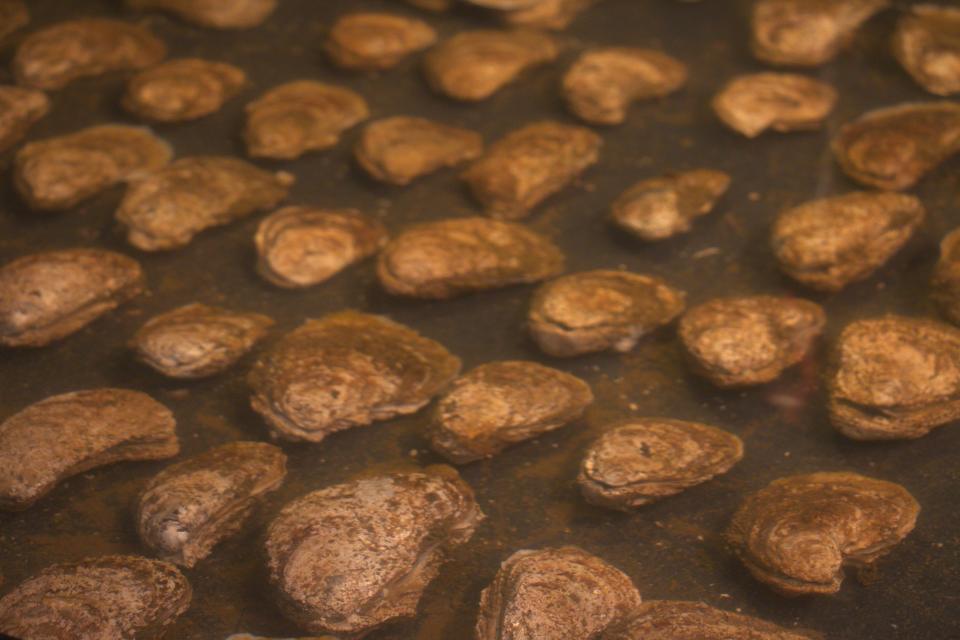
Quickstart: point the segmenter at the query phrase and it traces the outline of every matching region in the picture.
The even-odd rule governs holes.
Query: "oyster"
[[[739,76],[727,83],[713,99],[712,106],[719,119],[729,127],[749,138],[754,138],[769,129],[780,132],[818,129],[835,107],[838,97],[837,91],[830,85],[803,75],[767,72]]]
[[[935,268],[931,284],[932,292],[932,297],[944,315],[955,324],[960,324],[960,234],[956,228],[944,237],[940,245],[940,256]]]
[[[4,152],[22,139],[34,124],[45,116],[50,111],[50,101],[46,95],[40,91],[8,85],[0,85],[0,153]]]
[[[196,119],[216,112],[231,98],[238,94],[247,81],[247,76],[243,70],[233,65],[196,58],[184,58],[165,62],[135,74],[128,82],[123,99],[123,105],[125,109],[141,117],[158,122],[180,122]]]
[[[542,0],[530,7],[502,12],[503,21],[510,26],[538,29],[563,30],[581,13],[597,2],[597,0]]]
[[[332,60],[342,68],[365,70],[382,70],[394,67],[409,55],[428,47],[436,42],[437,34],[431,26],[422,20],[384,13],[370,13],[345,14],[332,27],[326,45],[326,49]]]
[[[126,0],[128,7],[139,10],[159,10],[171,13],[185,21],[199,26],[217,29],[246,29],[258,26],[264,22],[277,7],[279,0]]]
[[[960,93],[960,8],[927,4],[915,4],[899,19],[893,39],[893,52],[901,64],[917,83],[931,93],[944,96]]]
[[[28,24],[30,20],[30,15],[24,0],[0,0],[0,40]]]

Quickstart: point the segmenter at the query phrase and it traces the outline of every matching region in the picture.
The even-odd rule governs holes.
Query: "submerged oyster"
[[[913,497],[900,485],[847,472],[822,472],[779,479],[746,499],[734,516],[727,533],[729,542],[745,565],[756,578],[784,595],[827,594],[838,592],[843,578],[843,565],[866,566],[887,553],[907,536],[914,527],[920,507]]]
[[[960,151],[960,103],[942,101],[931,103],[907,103],[867,112],[858,119],[843,126],[830,145],[840,166],[849,177],[865,185],[887,190],[897,190],[909,188],[944,161]]]
[[[166,56],[165,44],[143,27],[118,20],[99,18],[83,18],[54,24],[29,35],[18,47],[13,63],[13,70],[19,84],[39,89],[50,90],[60,89],[78,78],[100,75],[112,71],[141,69],[155,64]]]
[[[589,385],[570,374],[532,362],[520,361],[500,361],[481,365],[457,379],[437,403],[429,433],[432,448],[453,462],[460,464],[492,456],[510,446],[559,428],[581,416],[594,399]]]
[[[0,601],[0,633],[9,634],[15,638],[89,640],[147,638],[158,638],[190,605],[192,590],[189,583],[176,567],[168,563],[135,556],[114,555],[97,557],[50,566],[22,583]]]
[[[190,379],[210,376],[226,370],[251,349],[265,335],[273,320],[261,314],[237,312],[197,303],[184,306],[152,318],[140,328],[130,342],[138,359],[168,377]]]
[[[300,206],[291,206],[280,209],[263,220],[257,229],[255,240],[258,256],[257,270],[266,279],[276,285],[289,288],[306,287],[324,282],[348,266],[376,253],[387,241],[387,231],[380,222],[353,209],[331,210]]]
[[[662,240],[690,230],[695,219],[711,212],[717,202],[728,190],[732,178],[724,172],[708,169],[697,169],[639,181],[617,198],[612,207],[611,219],[618,227],[643,240],[650,241]]]
[[[377,274],[382,286],[391,294],[425,298],[442,299],[477,291],[539,281],[560,273],[564,264],[564,256],[551,241],[519,224],[481,218],[460,218],[424,223],[413,226],[390,240],[378,257]]]
[[[479,157],[483,149],[482,136],[471,130],[447,125],[416,117],[395,116],[376,121],[366,126],[354,150],[357,161],[373,178],[397,185],[404,185],[421,176]]]
[[[960,330],[945,324],[929,320],[891,315],[853,322],[842,331],[834,350],[828,384],[830,420],[844,435],[859,440],[917,438],[940,426],[960,418]]]
[[[570,110],[580,118],[592,124],[613,125],[622,123],[625,119],[628,108],[635,101],[663,97],[680,89],[687,82],[687,68],[683,63],[660,51],[638,48],[613,47],[592,50],[585,53],[572,65],[563,78],[564,97]]]
[[[263,23],[276,8],[279,0],[125,0],[129,7],[140,10],[161,10],[174,14],[182,20],[199,26],[217,29],[246,29],[256,27]]]
[[[597,162],[602,141],[598,135],[589,129],[550,121],[541,121],[517,129],[492,145],[483,156],[469,167],[462,176],[476,199],[484,206],[488,215],[498,218],[515,219],[524,217],[546,198],[563,189],[587,168]]]
[[[169,162],[173,154],[169,145],[146,128],[124,125],[100,125],[87,128],[74,133],[30,143],[22,147],[16,154],[14,169],[14,183],[19,193],[31,208],[37,210],[61,210],[68,209],[110,187],[160,169]]]
[[[761,384],[774,380],[786,369],[799,363],[808,355],[814,342],[823,330],[826,320],[823,308],[812,302],[795,298],[768,296],[746,296],[715,299],[690,309],[680,318],[678,334],[695,371],[720,387],[737,387]]]
[[[773,227],[771,245],[782,270],[792,278],[812,288],[828,291],[838,291],[850,283],[865,279],[886,262],[908,241],[925,218],[925,210],[921,202],[913,196],[891,193],[852,192],[847,194],[815,200],[787,210],[779,215]]]
[[[40,91],[8,85],[0,85],[0,153],[4,152],[22,139],[34,124],[45,116],[50,111],[50,101],[46,95]]]
[[[890,0],[758,0],[753,4],[752,17],[752,47],[754,55],[760,60],[778,65],[818,66],[834,58],[843,46],[850,41],[858,27],[872,16],[890,5]]]
[[[421,336],[409,328],[384,318],[352,311],[344,311],[306,322],[300,327],[284,337],[257,361],[248,378],[253,392],[250,404],[266,420],[274,434],[285,439],[319,442],[333,432],[416,412],[425,405],[457,375],[461,362],[437,342]]]
[[[631,419],[609,430],[590,446],[582,462],[577,480],[585,499],[595,505],[627,511],[680,492],[726,472],[743,457],[743,443],[737,436],[709,425],[661,418]]]
[[[915,80],[929,92],[943,96],[960,93],[960,8],[927,4],[914,4],[898,21],[893,41],[893,52],[904,68]]]
[[[538,29],[563,30],[581,13],[597,2],[597,0],[541,0],[532,6],[502,12],[503,21],[510,26]]]
[[[480,609],[475,632],[475,640],[592,640],[607,628],[617,624],[641,603],[641,596],[627,575],[603,560],[576,547],[567,546],[538,550],[520,550],[503,562],[493,581],[481,594]]]
[[[480,101],[489,97],[508,84],[517,79],[522,72],[530,68],[553,60],[558,54],[557,46],[550,37],[535,32],[480,30],[459,33],[440,44],[427,53],[424,59],[424,69],[427,80],[434,90],[455,99],[465,101]]]
[[[148,482],[138,499],[136,513],[137,530],[142,541],[164,559],[190,568],[207,556],[216,544],[240,530],[246,524],[258,499],[282,485],[286,472],[286,456],[276,446],[258,442],[232,442],[212,449],[166,468]]]
[[[23,0],[0,0],[0,40],[2,40],[12,33],[28,24],[30,20],[30,16],[26,5]]]
[[[392,620],[415,615],[423,590],[436,576],[451,550],[468,542],[483,516],[468,485],[450,467],[434,466],[419,472],[398,473],[352,481],[310,493],[286,506],[268,528],[266,544],[270,577],[282,611],[300,626],[314,633],[329,632],[357,637]]]
[[[332,60],[339,66],[350,69],[375,70],[388,69],[397,65],[408,55],[428,47],[436,41],[437,35],[434,29],[422,20],[384,13],[371,13],[344,14],[333,26],[326,43],[326,49]]]
[[[243,69],[229,64],[196,58],[184,58],[165,62],[138,73],[128,81],[122,103],[125,109],[146,119],[162,122],[178,122],[196,119],[216,112],[231,98],[237,95],[248,79]]]
[[[780,132],[818,129],[835,106],[838,98],[837,91],[830,85],[803,75],[767,72],[738,76],[726,84],[713,99],[712,106],[716,114],[727,126],[749,138],[755,137],[769,129]]]
[[[132,390],[106,388],[67,393],[50,397],[29,406],[0,423],[0,509],[17,510],[26,509],[50,491],[61,480],[117,461],[162,459],[175,456],[179,450],[174,418],[169,410],[145,394]]]
[[[27,255],[0,267],[0,345],[18,347],[25,346],[36,347],[43,346],[72,334],[107,312],[141,293],[146,285],[142,269],[135,260],[121,254],[101,249],[69,249]]]
[[[198,156],[178,160],[161,170],[131,184],[115,214],[118,221],[127,226],[127,241],[143,251],[169,250],[187,245],[195,235],[208,228],[224,225],[263,209],[271,208],[285,197],[294,180],[292,175],[284,172],[270,173],[239,159],[225,156]]]
[[[683,311],[685,295],[656,277],[620,271],[598,270],[566,275],[541,285],[534,294],[528,315],[528,324],[531,335],[543,351],[550,355],[565,357],[606,350],[625,352],[633,349],[641,337],[672,321]]]
[[[307,152],[326,149],[336,145],[342,132],[365,120],[369,115],[369,109],[363,98],[351,90],[336,86],[308,80],[301,80],[287,83],[273,88],[246,106],[247,119],[243,135],[249,156],[278,159],[294,159]]]
[[[960,232],[956,228],[944,237],[940,245],[940,256],[935,269],[931,285],[932,291],[932,297],[944,315],[955,324],[960,324]]]

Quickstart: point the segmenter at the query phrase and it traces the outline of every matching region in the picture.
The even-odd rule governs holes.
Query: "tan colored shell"
[[[475,630],[474,640],[593,640],[605,629],[618,623],[640,604],[641,596],[628,576],[615,567],[577,547],[563,547],[517,551],[504,561],[492,582],[481,594],[479,613]]]
[[[564,256],[550,240],[519,224],[483,218],[460,218],[424,223],[413,226],[391,239],[378,257],[377,274],[382,286],[392,294],[423,298],[442,299],[477,291],[540,281],[563,271]]]
[[[540,121],[515,130],[490,146],[484,155],[463,172],[462,177],[476,199],[480,202],[491,217],[506,219],[518,219],[527,216],[531,210],[548,197],[562,190],[586,169],[597,162],[603,139],[589,129],[550,121]]]
[[[511,26],[535,29],[544,29],[560,31],[567,28],[578,15],[595,4],[598,0],[542,0],[530,7],[501,12],[504,23]]]
[[[246,106],[246,122],[243,134],[249,156],[257,158],[294,159],[309,151],[323,150],[336,145],[341,133],[369,117],[368,106],[362,97],[349,89],[309,80],[300,80],[276,86]]]
[[[25,38],[18,48],[13,63],[13,70],[19,84],[42,90],[57,90],[80,78],[99,75],[113,71],[141,69],[157,63],[166,56],[166,46],[148,30],[141,26],[117,20],[100,18],[83,18],[54,24],[31,34]]]
[[[528,361],[498,361],[479,366],[454,381],[449,390],[438,399],[429,431],[431,447],[452,462],[462,464],[494,455],[508,447],[559,428],[581,416],[594,399],[588,383],[565,372]]]
[[[192,596],[191,585],[174,565],[129,554],[89,558],[76,562],[52,565],[22,583],[0,600],[0,632],[19,638],[61,638],[73,640],[132,640],[136,638],[160,638],[167,627],[188,609]]]
[[[568,108],[581,119],[591,124],[610,125],[620,124],[625,120],[628,109],[632,102],[663,97],[677,91],[686,83],[688,75],[686,65],[663,52],[648,49],[624,47],[610,47],[590,50],[581,55],[565,74],[563,80],[563,92]]]
[[[210,376],[224,371],[235,363],[266,335],[268,328],[274,324],[272,319],[262,314],[235,311],[194,302],[151,318],[134,334],[130,344],[138,359],[160,373],[173,378],[192,379]]]
[[[394,67],[410,54],[426,48],[435,43],[437,39],[436,31],[425,21],[387,13],[349,13],[338,19],[331,29],[325,47],[333,62],[344,68],[363,70],[384,70]]]
[[[114,185],[136,179],[166,166],[174,155],[170,145],[146,128],[126,125],[99,125],[65,135],[26,144],[16,154],[14,168],[14,183],[19,193],[33,210],[54,211],[68,209]]]
[[[955,228],[943,238],[940,244],[940,256],[935,268],[931,284],[931,296],[943,314],[954,324],[960,324],[960,233]]]
[[[754,55],[760,60],[777,65],[802,66],[819,66],[834,58],[851,39],[861,24],[891,4],[890,0],[758,0],[753,5],[751,22],[752,34],[751,44]]]
[[[173,14],[185,21],[203,27],[228,30],[253,28],[263,23],[278,6],[278,0],[125,0],[129,7],[140,10],[162,10]]]
[[[431,49],[424,58],[424,71],[427,81],[434,90],[455,99],[465,101],[481,101],[491,96],[502,88],[515,80],[526,70],[553,60],[558,54],[558,49],[551,37],[535,32],[515,31],[478,30],[459,33]]]
[[[17,510],[26,509],[50,491],[61,480],[116,461],[165,459],[175,456],[179,450],[174,418],[169,410],[145,394],[132,390],[104,388],[67,393],[49,397],[27,407],[0,423],[0,509]]]
[[[835,345],[828,374],[829,408],[831,423],[845,435],[858,440],[877,440],[915,438],[925,435],[931,430],[960,418],[960,330],[950,325],[925,319],[889,315],[853,322],[844,329]]]
[[[4,152],[21,140],[32,126],[50,111],[50,100],[43,92],[26,88],[9,85],[0,85],[0,153]]]
[[[585,499],[595,505],[627,511],[680,492],[726,472],[743,457],[743,443],[737,436],[712,426],[691,422],[661,418],[629,419],[608,430],[589,447],[582,461],[577,481]]]
[[[690,309],[679,320],[678,334],[695,371],[717,385],[726,388],[762,384],[776,379],[784,370],[797,364],[807,357],[815,341],[823,331],[826,319],[823,308],[813,302],[796,298],[769,296],[745,296],[714,299]]]
[[[842,582],[844,565],[861,566],[868,565],[887,553],[905,538],[914,527],[920,508],[915,499],[900,485],[847,472],[822,472],[779,479],[746,499],[734,516],[727,533],[730,544],[754,577],[784,595],[829,594],[837,592]]]
[[[198,233],[212,227],[224,225],[247,216],[258,210],[271,208],[286,196],[295,178],[287,172],[268,172],[237,158],[225,156],[197,156],[181,159],[129,186],[115,214],[117,220],[127,227],[127,240],[143,251],[169,250],[187,245]]]
[[[835,107],[838,97],[837,91],[830,85],[803,75],[767,72],[737,76],[726,84],[712,100],[712,107],[722,122],[732,129],[749,138],[754,138],[769,129],[780,132],[818,129]]]
[[[216,112],[231,98],[238,94],[247,81],[246,73],[238,67],[229,64],[197,58],[183,58],[165,62],[137,73],[127,83],[122,103],[126,110],[146,119],[162,122],[180,122],[196,119]]]
[[[279,488],[286,474],[286,457],[279,448],[263,442],[231,442],[208,450],[196,456],[167,467],[148,482],[137,499],[136,514],[137,531],[144,544],[164,559],[189,568],[210,554],[216,544],[239,531],[247,523],[258,501],[266,494]]]
[[[892,49],[899,62],[918,84],[931,93],[942,96],[960,93],[960,7],[932,4],[914,4],[899,18],[893,38]]]
[[[411,329],[382,317],[351,311],[343,311],[305,322],[301,327],[286,335],[259,358],[247,378],[252,389],[251,405],[266,421],[274,434],[285,439],[319,442],[333,432],[416,412],[447,386],[460,370],[460,361],[437,342],[421,336]]]
[[[561,276],[540,286],[534,293],[528,314],[528,328],[533,338],[544,352],[552,356],[566,357],[607,350],[626,352],[634,348],[641,337],[672,321],[681,314],[685,306],[685,294],[668,286],[665,282],[655,277],[622,271],[596,270]]]
[[[254,239],[258,255],[257,270],[265,279],[278,286],[289,288],[307,287],[322,283],[349,266],[374,254],[387,243],[387,232],[382,223],[354,209],[324,209],[302,206],[289,206],[276,211],[261,221]]]
[[[434,579],[451,551],[469,541],[483,516],[470,488],[451,467],[431,466],[420,472],[395,473],[347,482],[309,493],[286,506],[267,528],[266,547],[270,580],[283,614],[314,634],[328,632],[356,638],[394,619],[413,617],[425,587]]]
[[[812,288],[827,291],[838,291],[851,283],[866,279],[891,258],[909,240],[925,218],[926,212],[922,202],[914,196],[894,193],[866,192],[852,192],[808,202],[780,213],[772,227],[771,246],[781,269],[792,278]]]
[[[849,177],[862,184],[884,190],[900,190],[910,188],[947,159],[960,151],[960,103],[943,101],[928,103],[906,103],[867,112],[854,121],[843,126],[831,143],[832,150],[840,166]]]
[[[690,230],[695,219],[711,212],[718,201],[728,190],[731,180],[727,173],[709,169],[697,169],[638,181],[618,197],[612,206],[611,219],[616,226],[643,240],[654,241],[665,239]]]
[[[143,270],[138,262],[122,254],[100,249],[79,248],[38,253],[19,258],[0,268],[0,345],[16,347],[39,347],[61,339],[77,331],[109,311],[142,293],[145,287]]]
[[[396,116],[375,121],[365,127],[354,151],[358,163],[375,179],[397,185],[405,185],[419,177],[436,171],[444,167],[451,167],[480,156],[483,150],[483,138],[472,130],[447,125],[417,117]]]

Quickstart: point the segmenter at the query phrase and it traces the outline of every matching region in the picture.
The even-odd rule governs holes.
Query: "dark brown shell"
[[[483,138],[472,130],[447,125],[417,117],[396,116],[373,122],[366,126],[354,150],[357,161],[372,177],[391,184],[404,185],[419,177],[436,171],[444,167],[451,167],[480,156],[483,150]]]
[[[479,613],[475,633],[475,640],[592,640],[605,629],[618,623],[640,604],[641,596],[628,576],[603,560],[576,547],[567,546],[537,550],[520,550],[503,562],[492,583],[481,593]]]
[[[294,159],[310,151],[322,150],[335,146],[343,132],[369,117],[369,110],[364,98],[349,89],[309,80],[300,80],[277,86],[246,106],[246,122],[243,134],[249,156],[259,158]]]
[[[50,111],[50,100],[43,92],[25,88],[7,85],[0,85],[0,154],[21,140],[32,126]]]
[[[144,324],[132,338],[131,345],[138,359],[168,377],[191,379],[205,377],[224,371],[246,354],[265,334],[274,321],[263,314],[239,312],[196,303],[186,305],[154,317]]]
[[[589,129],[550,121],[540,121],[515,130],[489,147],[485,154],[465,171],[462,176],[475,198],[484,206],[487,214],[495,218],[516,219],[524,217],[543,200],[564,188],[586,169],[597,162],[603,139]]]
[[[960,93],[960,8],[934,4],[915,4],[899,17],[893,39],[893,51],[899,62],[918,84],[931,93],[942,96]]]
[[[266,542],[270,579],[284,615],[312,633],[332,632],[355,638],[394,619],[414,616],[423,590],[435,577],[450,551],[466,543],[483,517],[472,491],[452,468],[434,466],[419,472],[398,473],[352,481],[310,493],[288,504],[268,527]]]
[[[283,172],[270,173],[240,159],[224,156],[197,156],[178,160],[161,170],[131,184],[116,212],[116,219],[127,227],[127,238],[130,243],[144,251],[170,250],[187,245],[195,235],[208,228],[224,225],[263,209],[270,209],[285,197],[294,180],[293,175]]]
[[[443,299],[471,292],[539,281],[560,273],[564,264],[564,256],[551,241],[519,224],[482,218],[459,218],[415,225],[390,240],[378,257],[377,273],[382,286],[392,294],[424,298]]]
[[[500,361],[481,365],[454,381],[450,389],[438,400],[429,433],[432,448],[453,462],[460,464],[492,456],[510,446],[559,428],[581,416],[594,399],[588,383],[565,372],[528,361]]]
[[[737,387],[761,384],[774,380],[786,369],[799,363],[804,359],[823,330],[826,320],[823,308],[813,302],[796,298],[769,296],[747,296],[715,299],[690,309],[680,318],[678,334],[696,372],[720,387]]]
[[[60,481],[88,470],[119,461],[164,459],[175,456],[179,450],[174,417],[168,409],[143,393],[122,389],[94,389],[52,396],[29,406],[0,423],[0,509],[19,510],[27,508],[50,491]]]
[[[146,128],[126,125],[98,125],[73,133],[26,144],[16,154],[14,170],[14,183],[19,193],[33,210],[52,211],[68,209],[114,185],[137,178],[166,166],[174,153],[169,145]]]
[[[558,54],[558,48],[549,36],[535,32],[517,31],[478,30],[458,33],[430,50],[424,58],[424,72],[428,82],[434,90],[455,99],[465,101],[482,101],[516,79],[526,70],[553,60]]]
[[[761,619],[715,608],[700,602],[674,601],[648,601],[638,606],[624,622],[604,633],[599,640],[823,640],[820,634],[807,631],[789,630]]]
[[[883,440],[921,437],[933,429],[960,418],[960,330],[950,325],[925,319],[889,315],[853,322],[844,329],[835,346],[828,375],[829,407],[831,423],[845,435],[858,440]]]
[[[249,376],[253,408],[265,418],[274,434],[285,439],[319,442],[333,432],[416,412],[445,387],[459,373],[460,361],[437,342],[421,336],[411,329],[382,317],[351,311],[344,311],[306,322],[301,327],[286,335],[257,361]]]
[[[914,196],[892,193],[868,192],[852,192],[808,202],[780,213],[773,227],[771,244],[781,269],[792,278],[812,288],[827,291],[838,291],[850,283],[865,279],[886,262],[908,241],[925,218],[926,212],[922,202]]]
[[[425,21],[387,13],[348,13],[338,19],[331,29],[326,44],[327,53],[336,64],[346,69],[373,70],[382,70],[394,67],[410,54],[428,47],[437,41],[436,31]]]
[[[100,75],[112,71],[141,69],[157,63],[166,56],[166,46],[148,30],[141,26],[117,20],[100,18],[83,18],[54,24],[31,34],[25,38],[18,48],[13,63],[13,70],[19,84],[43,90],[57,90],[79,78]]]
[[[756,578],[784,595],[829,594],[837,592],[843,579],[843,565],[868,566],[904,539],[914,527],[920,507],[911,495],[900,485],[847,472],[821,472],[778,479],[746,499],[734,516],[727,533],[729,542],[745,565]]]
[[[834,108],[838,98],[837,92],[831,85],[803,75],[767,72],[737,76],[725,85],[712,100],[712,107],[722,122],[732,129],[749,138],[754,138],[769,129],[780,132],[818,129]]]
[[[960,151],[960,104],[945,101],[930,103],[907,103],[869,111],[856,120],[843,126],[830,145],[840,166],[849,177],[862,184],[884,190],[900,190],[910,188],[945,160]]]
[[[660,51],[639,48],[619,47],[592,49],[581,55],[565,74],[563,80],[564,97],[570,111],[586,122],[593,124],[610,125],[620,124],[625,120],[628,108],[635,101],[664,97],[680,89],[687,81],[687,68],[683,63]]]
[[[577,481],[586,500],[599,506],[628,511],[682,491],[726,472],[743,457],[743,443],[737,436],[706,424],[660,418],[631,419],[608,430],[589,447],[582,462]]]
[[[190,568],[207,556],[216,544],[239,531],[247,522],[257,502],[266,494],[279,488],[286,474],[286,456],[276,446],[258,442],[234,442],[216,447],[166,468],[148,482],[138,499],[136,513],[137,531],[144,544],[164,559]]]
[[[0,40],[2,40],[12,33],[25,26],[30,22],[30,15],[24,0],[0,0]]]
[[[960,234],[957,228],[946,235],[940,243],[940,256],[934,271],[931,287],[931,296],[942,312],[953,324],[960,324]]]
[[[561,276],[542,285],[535,291],[528,315],[528,328],[533,338],[544,352],[552,356],[566,357],[607,350],[626,352],[634,348],[641,337],[672,321],[681,314],[685,306],[685,294],[670,287],[659,278],[624,271],[596,270]]]
[[[804,66],[820,66],[835,57],[843,46],[849,42],[860,25],[875,14],[891,5],[889,0],[758,0],[753,4],[752,17],[752,49],[755,57],[765,62],[777,65]]]
[[[39,347],[61,339],[77,331],[97,318],[143,292],[145,285],[144,273],[138,262],[124,255],[106,250],[81,248],[39,253],[22,257],[0,267],[0,346]]]
[[[258,255],[257,270],[265,279],[278,286],[289,288],[308,287],[324,282],[347,267],[376,253],[387,242],[387,232],[382,223],[353,209],[332,210],[300,206],[291,206],[280,209],[261,221],[254,239]]]
[[[173,14],[185,21],[199,26],[223,30],[253,28],[263,23],[277,7],[279,0],[125,0],[129,7],[140,10],[162,10]]]
[[[196,119],[216,112],[246,84],[247,76],[242,69],[229,64],[196,58],[184,58],[165,62],[138,73],[128,81],[122,103],[126,110],[146,119],[161,122],[180,122]]]
[[[695,219],[711,212],[718,201],[728,190],[732,178],[724,172],[707,169],[696,169],[640,181],[629,188],[612,205],[611,219],[618,227],[643,240],[654,241],[665,239],[690,230]]]

